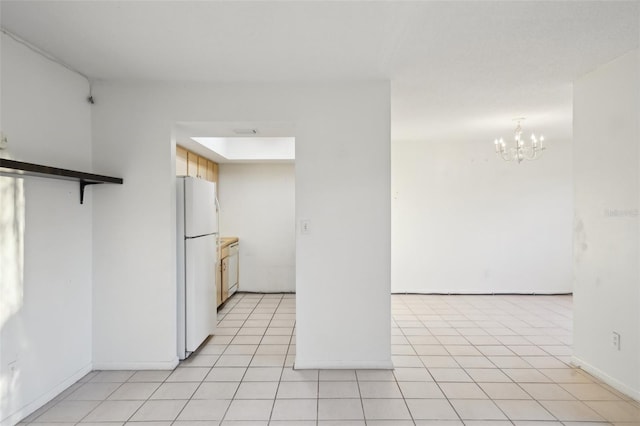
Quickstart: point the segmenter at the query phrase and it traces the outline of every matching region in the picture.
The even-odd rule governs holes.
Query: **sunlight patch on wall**
[[[3,341],[9,331],[9,323],[12,317],[22,309],[24,288],[24,248],[25,214],[24,179],[0,176],[0,316],[0,334]],[[13,364],[17,359],[17,353],[12,353],[15,349],[3,347],[0,342],[0,366],[2,366],[2,374],[0,378],[0,394],[9,398],[18,381],[18,372],[14,368]],[[1,406],[5,405],[4,397]]]
[[[4,177],[0,177],[0,204],[2,208],[0,212],[0,233],[2,237],[0,241],[0,295],[0,327],[4,326],[7,320],[21,308],[23,291],[25,210],[23,179]]]

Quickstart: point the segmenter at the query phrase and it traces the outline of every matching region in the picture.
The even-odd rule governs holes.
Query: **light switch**
[[[304,220],[300,220],[300,233],[303,234],[310,234],[310,220],[306,219],[302,219]]]

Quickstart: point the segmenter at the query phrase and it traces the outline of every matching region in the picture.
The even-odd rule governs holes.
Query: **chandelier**
[[[504,161],[516,161],[519,163],[525,160],[533,160],[539,157],[541,153],[546,148],[541,145],[545,138],[541,135],[538,137],[532,133],[529,142],[525,141],[522,136],[523,132],[520,123],[526,118],[516,118],[517,124],[514,134],[514,140],[516,142],[512,145],[506,143],[503,138],[497,139],[494,140],[496,154],[500,156]]]

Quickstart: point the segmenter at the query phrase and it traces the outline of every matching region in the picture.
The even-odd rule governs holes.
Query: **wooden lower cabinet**
[[[218,262],[216,266],[216,278],[217,276],[216,283],[217,283],[216,290],[217,305],[215,306],[220,306],[222,303],[222,293],[221,272],[221,262]]]
[[[239,244],[237,240],[229,245],[225,245],[221,250],[221,261],[219,262],[218,273],[218,279],[219,287],[217,290],[218,306],[225,302],[234,292],[238,290],[239,284],[238,276],[239,274],[239,264],[238,260],[239,250]]]

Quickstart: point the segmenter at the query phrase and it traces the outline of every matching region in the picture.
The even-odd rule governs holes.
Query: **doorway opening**
[[[292,123],[276,122],[180,122],[175,125],[176,149],[176,173],[208,178],[216,182],[219,202],[219,230],[222,244],[219,255],[221,273],[220,288],[223,296],[219,306],[235,291],[255,293],[295,293],[295,262],[296,240],[295,195],[295,128]],[[184,151],[188,151],[186,161],[180,158]]]

